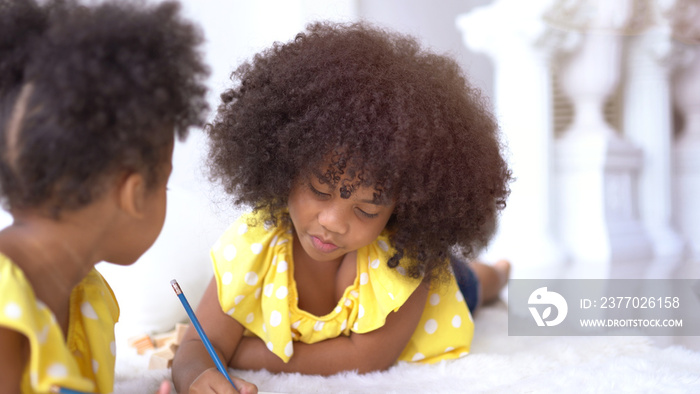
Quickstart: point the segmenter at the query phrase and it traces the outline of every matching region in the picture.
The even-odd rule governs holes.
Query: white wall
[[[491,3],[491,0],[442,0],[438,1],[420,0],[359,0],[359,14],[362,19],[414,36],[424,45],[439,53],[448,54],[455,58],[472,83],[483,91],[486,97],[492,97],[493,89],[493,67],[490,60],[487,56],[470,51],[464,44],[461,32],[456,26],[456,20],[459,15],[472,11],[476,7]]]

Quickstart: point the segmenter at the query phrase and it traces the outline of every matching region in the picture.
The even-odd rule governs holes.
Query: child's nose
[[[338,234],[345,234],[349,225],[340,208],[332,204],[330,204],[319,212],[318,219],[319,222],[327,231]]]

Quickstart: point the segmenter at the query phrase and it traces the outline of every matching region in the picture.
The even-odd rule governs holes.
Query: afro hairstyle
[[[124,171],[143,174],[149,188],[156,185],[168,147],[176,137],[184,140],[190,127],[204,124],[207,109],[205,80],[209,72],[198,47],[204,40],[198,27],[180,17],[180,5],[169,0],[152,6],[136,1],[109,0],[85,6],[74,0],[0,0],[0,199],[5,209],[41,209],[57,217],[61,211],[82,208],[103,193],[109,181]]]
[[[397,203],[386,230],[397,253],[387,263],[393,268],[405,257],[407,273],[414,277],[437,278],[446,273],[450,254],[457,251],[466,259],[472,258],[488,242],[494,231],[499,211],[505,207],[511,173],[502,155],[499,128],[479,90],[469,84],[458,65],[452,58],[423,49],[414,38],[363,23],[343,24],[321,22],[312,24],[288,43],[276,43],[236,69],[231,76],[233,86],[223,92],[216,116],[207,127],[211,176],[232,197],[232,201],[265,213],[268,221],[290,224],[286,201],[295,182],[316,175],[320,182],[339,187],[341,197],[348,198],[356,187],[373,187],[377,198],[391,198]]]

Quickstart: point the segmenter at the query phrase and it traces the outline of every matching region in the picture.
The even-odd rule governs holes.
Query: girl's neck
[[[37,294],[41,293],[45,290],[50,290],[55,297],[59,297],[69,295],[71,290],[85,277],[97,261],[92,261],[83,243],[77,239],[76,231],[71,231],[70,227],[41,220],[31,220],[26,222],[22,221],[14,223],[0,233],[0,251],[22,270]]]
[[[297,292],[299,297],[298,304],[299,308],[317,316],[325,315],[333,310],[344,293],[346,288],[352,284],[356,276],[356,252],[349,253],[334,261],[325,261],[321,262],[311,259],[304,251],[296,236],[294,236],[293,247],[294,269],[294,277],[297,287]]]

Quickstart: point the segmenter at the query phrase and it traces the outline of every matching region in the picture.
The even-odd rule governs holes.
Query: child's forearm
[[[181,343],[173,359],[172,372],[172,379],[177,392],[187,392],[192,382],[206,370],[212,368],[216,368],[216,366],[206,350],[202,342],[198,339],[190,339]],[[221,352],[217,352],[221,359]],[[225,365],[227,361],[222,359]]]
[[[286,363],[268,349],[263,341],[256,337],[247,337],[241,341],[229,365],[234,368],[254,370],[265,369],[272,372],[297,372],[309,374],[331,375],[342,371],[355,370],[362,373],[385,369],[392,366],[399,354],[393,355],[391,351],[383,352],[379,351],[373,356],[373,352],[365,352],[362,347],[355,345],[350,337],[343,336],[312,344],[307,344],[300,342],[294,342],[294,356]]]
[[[241,340],[230,362],[231,368],[255,370],[264,369],[273,372],[296,372],[308,374],[330,375],[344,371],[354,370],[360,373],[365,373],[387,369],[397,361],[409,337],[402,333],[396,333],[395,338],[384,338],[385,333],[374,332],[365,334],[352,334],[348,336],[342,336],[311,344],[300,342],[294,342],[294,354],[287,363],[270,351],[262,340],[256,337],[246,337]]]

